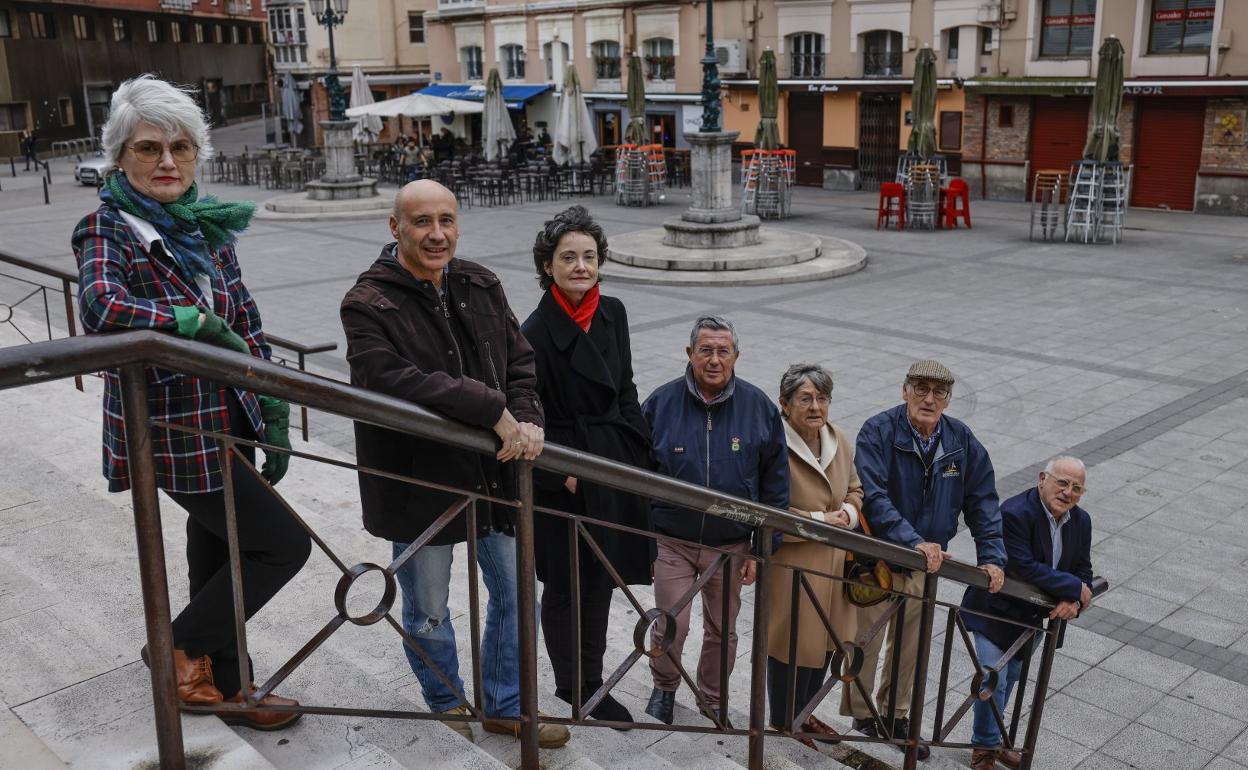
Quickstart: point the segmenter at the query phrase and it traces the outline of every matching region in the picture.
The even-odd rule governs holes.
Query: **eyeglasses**
[[[163,143],[155,141],[141,141],[128,146],[133,152],[137,159],[146,163],[157,163],[162,157],[166,147]],[[175,161],[180,162],[190,162],[197,159],[199,147],[189,140],[178,140],[167,146],[169,151]]]
[[[707,359],[714,357],[725,359],[730,358],[733,354],[732,348],[726,347],[720,347],[716,348],[701,346],[694,350],[696,356],[700,358]]]
[[[925,398],[929,395],[933,395],[939,400],[943,400],[948,399],[951,395],[951,389],[946,386],[938,386],[934,388],[926,383],[919,382],[917,383],[909,383],[909,387],[914,394],[921,398]]]
[[[817,403],[822,408],[827,407],[830,403],[830,397],[822,395],[813,397],[808,394],[804,394],[795,398],[795,403],[802,408],[809,408],[812,404]]]
[[[1047,476],[1046,479],[1052,482],[1060,490],[1069,491],[1076,496],[1080,496],[1086,492],[1086,486],[1072,481],[1068,479],[1059,478],[1052,476]]]

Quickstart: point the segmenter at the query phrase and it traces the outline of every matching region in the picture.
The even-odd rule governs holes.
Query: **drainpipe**
[[[984,94],[983,119],[981,134],[980,161],[981,169],[981,199],[986,199],[987,184],[986,175],[986,168],[987,164],[986,153],[986,137],[989,126],[989,103],[991,98],[990,94]]]

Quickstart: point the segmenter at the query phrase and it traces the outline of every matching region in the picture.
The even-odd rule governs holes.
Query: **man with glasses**
[[[740,351],[734,326],[722,317],[706,316],[695,321],[686,352],[689,362],[684,375],[656,389],[641,407],[650,427],[659,470],[672,477],[787,511],[789,503],[789,467],[785,434],[778,407],[763,391],[733,375]],[[755,527],[706,513],[655,503],[652,513],[657,532],[686,541],[658,540],[653,572],[656,608],[668,612],[707,572],[711,573],[702,587],[703,638],[696,683],[705,698],[704,707],[717,712],[727,684],[721,677],[721,640],[727,639],[727,670],[730,675],[736,658],[736,619],[740,606],[740,587],[754,582],[756,564],[750,559],[732,558],[724,565],[716,565],[721,552],[737,555],[749,553]],[[661,649],[666,635],[673,636],[668,653],[650,659],[654,686],[646,712],[666,725],[673,722],[674,697],[682,678],[678,665],[689,628],[691,602],[674,614],[675,630],[666,629],[667,617],[658,618],[652,630],[651,648]],[[727,616],[721,608],[727,594]]]
[[[1038,485],[1005,501],[1001,506],[1005,545],[1009,560],[1007,570],[1010,576],[1033,584],[1059,601],[1051,611],[1007,596],[992,596],[978,588],[968,587],[963,599],[963,621],[973,633],[979,665],[993,669],[1026,631],[1043,623],[1045,618],[1067,621],[1075,617],[1092,602],[1091,525],[1089,514],[1077,505],[1086,490],[1085,464],[1077,458],[1064,456],[1051,459],[1039,476]],[[1038,635],[1010,659],[1003,668],[991,701],[981,700],[974,703],[971,766],[974,770],[993,770],[996,761],[1014,769],[1020,766],[1020,753],[1002,746],[1001,724],[996,720],[999,713],[1005,723],[1006,705],[1028,650],[1033,649],[1042,637]]]
[[[908,371],[901,393],[904,403],[868,419],[857,436],[855,462],[864,490],[864,513],[875,536],[923,553],[928,573],[935,573],[950,555],[944,550],[956,532],[961,512],[976,542],[978,564],[987,574],[991,593],[999,591],[1003,583],[1006,554],[1002,539],[994,472],[988,453],[965,424],[943,414],[952,397],[954,375],[934,359],[915,362]],[[843,687],[841,714],[854,717],[854,729],[873,738],[885,732],[894,737],[906,737],[910,731],[909,713],[917,655],[921,602],[905,601],[903,631],[899,640],[895,625],[888,626],[888,646],[883,658],[884,672],[874,700],[881,718],[892,722],[878,725],[857,687]],[[866,693],[874,686],[883,632],[869,641],[859,679]],[[925,575],[894,568],[893,589],[904,594],[922,595]],[[893,605],[890,600],[859,611],[859,629],[867,629]],[[894,683],[892,667],[894,649],[900,645],[900,662]],[[919,746],[919,759],[925,759],[930,752],[926,746]],[[890,704],[890,691],[896,686],[896,701]]]

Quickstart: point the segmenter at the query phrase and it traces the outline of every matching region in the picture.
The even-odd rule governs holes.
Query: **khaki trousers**
[[[863,667],[858,678],[867,693],[872,693],[877,677],[877,665],[884,667],[878,688],[874,688],[874,701],[881,718],[888,719],[888,696],[892,683],[892,663],[895,645],[900,644],[901,658],[897,676],[896,708],[895,717],[900,718],[908,715],[914,682],[922,601],[906,600],[903,606],[904,618],[904,631],[898,641],[891,621],[865,646]],[[872,717],[870,709],[853,682],[842,683],[841,715],[867,720]],[[891,598],[869,608],[857,608],[858,635],[865,634],[893,603]],[[925,572],[915,572],[908,575],[894,574],[894,590],[913,595],[922,595],[925,581]],[[882,656],[881,643],[886,635],[889,641]]]
[[[701,589],[703,625],[703,637],[696,680],[710,707],[718,707],[724,683],[720,677],[721,641],[727,631],[729,676],[733,670],[737,642],[736,621],[741,602],[740,570],[743,562],[732,558],[727,567],[727,582],[722,566]],[[720,552],[694,545],[659,540],[654,565],[654,587],[656,607],[669,610],[714,562]],[[650,659],[654,687],[671,692],[678,690],[682,679],[678,669],[667,655]],[[680,660],[689,628],[692,601],[676,614],[676,631],[670,651],[673,658]],[[652,630],[651,645],[657,647],[664,634],[666,620],[659,619]],[[736,553],[748,554],[749,542],[722,547]],[[725,591],[729,595],[728,618],[721,618],[721,604]]]

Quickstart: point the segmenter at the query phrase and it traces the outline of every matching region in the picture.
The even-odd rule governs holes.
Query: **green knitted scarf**
[[[171,230],[171,224],[184,233],[198,230],[211,248],[215,250],[232,243],[237,235],[248,227],[256,211],[256,204],[251,202],[223,202],[210,195],[199,200],[197,186],[194,182],[183,195],[171,203],[161,204],[135,191],[123,173],[111,173],[107,179],[108,199],[121,210],[148,220],[162,230]]]

